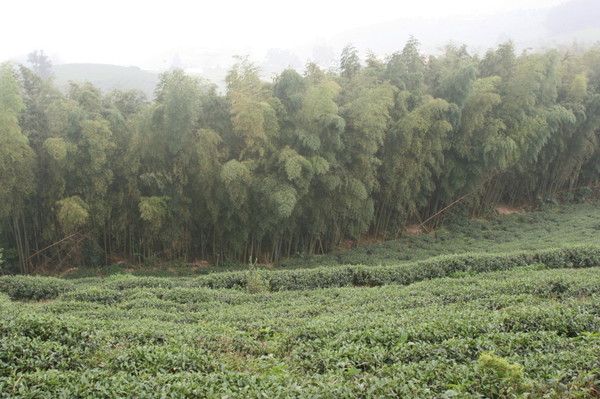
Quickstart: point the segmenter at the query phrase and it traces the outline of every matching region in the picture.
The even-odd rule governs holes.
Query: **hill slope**
[[[54,66],[53,70],[55,78],[55,82],[57,86],[63,88],[68,86],[69,81],[73,81],[77,83],[89,82],[106,93],[116,89],[125,91],[134,89],[140,90],[146,94],[149,99],[153,98],[154,90],[158,81],[158,74],[142,70],[137,67],[126,67],[114,65],[98,64],[64,64]]]
[[[310,397],[411,397],[416,398],[483,397],[594,397],[598,392],[600,347],[599,268],[545,270],[541,264],[515,270],[487,273],[471,277],[437,279],[406,286],[393,285],[373,288],[343,288],[251,294],[243,291],[177,287],[178,280],[124,276],[78,281],[53,301],[38,303],[9,302],[6,297],[0,298],[0,397],[24,398],[45,397],[203,397],[207,398]],[[44,284],[58,286],[61,280],[29,278],[18,283],[40,291]]]
[[[286,270],[257,269],[192,277],[164,278],[120,274],[104,278],[64,279],[34,276],[0,276],[0,398],[78,397],[91,398],[144,397],[260,398],[265,397],[307,398],[396,397],[427,398],[511,398],[515,397],[592,398],[600,393],[600,261],[598,204],[552,208],[547,212],[493,219],[456,221],[439,243],[433,234],[414,237],[370,247],[373,254],[384,260],[388,245],[412,244],[416,260],[444,248],[453,253],[415,261],[409,260],[381,265],[333,265]],[[346,252],[345,257],[358,256],[365,247]]]

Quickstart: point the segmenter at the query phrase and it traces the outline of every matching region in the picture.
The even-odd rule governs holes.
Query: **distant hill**
[[[55,78],[55,83],[58,87],[63,88],[67,87],[70,81],[81,83],[89,82],[101,89],[105,94],[115,89],[124,90],[138,89],[145,93],[149,99],[153,98],[155,88],[158,81],[158,74],[140,69],[132,66],[128,67],[114,65],[100,64],[65,64],[52,66]]]
[[[349,42],[362,51],[369,49],[379,54],[400,51],[411,34],[422,43],[422,51],[427,54],[434,54],[451,41],[458,44],[466,44],[473,50],[483,53],[488,49],[508,40],[513,40],[518,50],[529,48],[537,49],[567,45],[577,42],[582,45],[592,45],[600,40],[600,8],[597,0],[572,0],[555,7],[527,10],[519,10],[495,14],[469,17],[459,16],[441,18],[401,19],[393,19],[388,22],[376,24],[343,32],[331,38],[330,45],[335,48],[340,48]]]
[[[538,50],[576,44],[583,48],[600,43],[600,8],[597,0],[571,0],[557,6],[534,9],[516,10],[489,15],[469,16],[454,16],[439,18],[405,18],[392,14],[389,21],[343,31],[329,38],[323,43],[311,42],[289,49],[272,48],[262,57],[254,60],[262,67],[262,75],[267,81],[287,67],[294,67],[301,71],[307,61],[314,61],[325,68],[336,66],[342,49],[346,44],[353,44],[364,57],[369,50],[381,57],[401,50],[411,35],[420,41],[422,54],[437,55],[449,41],[459,45],[466,44],[471,52],[483,55],[489,49],[509,40],[514,41],[517,52],[527,49]],[[116,89],[140,89],[152,100],[159,75],[139,68],[102,64],[65,64],[54,66],[55,82],[59,87],[67,87],[69,81],[82,82],[88,81],[106,92]],[[225,77],[234,60],[232,49],[224,48],[218,50],[194,49],[182,54],[183,61],[181,66],[188,74],[200,77],[217,85],[218,91],[225,92]],[[170,52],[154,57],[160,60],[167,59]],[[154,62],[148,68],[159,68],[160,62]]]
[[[596,29],[600,28],[600,8],[597,0],[574,0],[560,5],[551,10],[548,14],[545,25],[552,35],[562,35],[579,31],[586,30]],[[600,41],[600,36],[595,38]]]

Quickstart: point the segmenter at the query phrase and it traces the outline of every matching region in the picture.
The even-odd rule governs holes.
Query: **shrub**
[[[252,284],[260,283],[262,288],[269,287],[271,291],[290,290],[300,290],[332,287],[355,286],[376,286],[388,284],[397,284],[406,285],[429,279],[464,274],[472,275],[478,273],[512,269],[534,264],[539,268],[541,263],[549,268],[586,268],[600,265],[600,247],[594,246],[574,246],[576,247],[561,248],[532,252],[518,252],[506,254],[492,254],[470,253],[458,255],[445,255],[422,261],[392,266],[374,266],[352,265],[304,269],[271,271],[260,275],[260,281],[252,281]],[[204,286],[212,288],[242,288],[249,289],[248,284],[251,279],[258,279],[249,272],[227,272],[197,277],[190,285],[195,286]]]
[[[511,364],[505,359],[492,353],[483,353],[479,358],[477,366],[483,378],[484,384],[482,391],[493,397],[500,395],[520,393],[529,388],[525,380],[525,374],[522,366],[518,364]]]
[[[249,301],[248,295],[240,291],[234,290],[213,289],[203,288],[174,288],[160,292],[155,292],[158,297],[166,301],[171,301],[182,304],[198,303],[215,302],[231,304],[239,304],[247,302]]]
[[[0,278],[0,291],[4,292],[9,295],[12,300],[31,300],[35,301],[53,299],[62,293],[70,291],[74,289],[74,284],[59,278],[36,276],[4,276]]]
[[[112,397],[225,397],[248,398],[281,397],[368,398],[375,397],[438,398],[515,398],[591,398],[596,396],[600,318],[599,290],[600,268],[579,269],[523,270],[500,271],[461,278],[432,279],[404,287],[397,285],[369,288],[341,288],[254,294],[243,291],[188,287],[199,282],[191,279],[173,279],[176,288],[136,288],[120,291],[104,288],[104,284],[131,278],[76,280],[76,289],[47,304],[14,303],[0,307],[0,398]],[[295,285],[340,284],[352,285],[367,281],[373,284],[420,278],[419,263],[407,268],[342,267],[336,273],[317,269],[317,274],[261,272],[272,282],[283,276],[296,276]],[[75,299],[102,301],[114,295],[123,298],[113,307]],[[465,264],[444,256],[435,266],[450,264],[447,271]]]
[[[69,301],[101,303],[102,304],[109,305],[121,302],[125,297],[125,293],[111,289],[93,287],[88,289],[69,292],[63,295],[61,299]]]
[[[250,269],[246,273],[246,284],[245,286],[248,293],[253,294],[268,291],[270,290],[270,283],[268,277],[268,272],[258,269],[255,265],[251,265]]]
[[[104,285],[107,288],[117,290],[123,290],[137,288],[170,288],[174,286],[174,281],[168,278],[152,277],[138,277],[130,275],[112,275]]]

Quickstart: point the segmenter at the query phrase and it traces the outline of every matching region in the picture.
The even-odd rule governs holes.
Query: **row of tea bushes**
[[[0,292],[5,292],[12,300],[31,300],[35,301],[46,300],[55,298],[62,293],[73,290],[75,286],[72,282],[66,281],[62,279],[50,277],[17,275],[15,276],[6,276],[0,277]]]
[[[12,302],[0,296],[0,398],[108,398],[125,397],[288,398],[341,397],[482,398],[542,397],[557,398],[591,398],[599,387],[600,329],[600,267],[547,269],[539,263],[509,270],[433,279],[405,286],[350,287],[251,293],[242,290],[212,289],[204,287],[166,287],[151,282],[115,289],[120,280],[138,281],[133,276],[83,280],[72,290],[61,294],[54,300],[41,303]],[[180,286],[195,280],[172,280]]]
[[[217,273],[193,278],[175,278],[139,277],[128,275],[115,275],[108,278],[96,290],[70,293],[74,299],[96,298],[95,301],[108,303],[117,301],[121,298],[123,290],[138,288],[162,288],[166,289],[204,287],[215,289],[245,289],[251,292],[297,290],[351,286],[378,286],[390,284],[406,285],[429,279],[463,274],[467,275],[498,270],[505,270],[527,265],[538,264],[542,267],[555,268],[586,268],[600,265],[600,247],[587,245],[528,252],[518,252],[506,254],[478,254],[445,255],[418,262],[391,266],[371,266],[353,265],[304,269],[280,270],[253,269],[246,271]],[[7,294],[14,300],[31,300],[35,301],[52,299],[63,293],[73,291],[77,285],[77,281],[68,281],[58,278],[35,276],[2,276],[0,280],[0,291]],[[78,284],[85,284],[85,280]]]
[[[393,266],[343,266],[288,270],[277,270],[260,273],[265,290],[279,291],[351,286],[377,286],[389,284],[398,284],[405,285],[424,280],[448,276],[458,273],[476,273],[511,269],[516,267],[540,263],[549,268],[586,268],[600,265],[600,247],[588,245],[529,252],[520,252],[505,254],[478,254],[445,255],[418,262]],[[218,273],[200,277],[190,281],[189,285],[216,288],[245,288],[256,276],[256,272],[245,272]]]

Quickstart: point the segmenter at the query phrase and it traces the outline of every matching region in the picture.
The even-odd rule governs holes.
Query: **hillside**
[[[505,215],[490,214],[485,218],[472,219],[463,214],[455,215],[445,221],[444,225],[437,229],[417,235],[405,234],[397,239],[374,243],[369,241],[354,243],[354,247],[348,250],[340,250],[330,254],[312,257],[300,256],[282,261],[281,265],[287,267],[317,265],[363,264],[368,265],[390,265],[427,259],[434,256],[467,253],[499,253],[517,251],[530,251],[577,244],[600,244],[600,203],[590,204],[558,205],[550,206],[543,211],[524,212]]]
[[[32,79],[25,70],[11,73],[9,65],[4,66],[0,78],[14,100],[1,107],[5,115],[19,114],[0,166],[5,169],[0,202],[5,204],[0,219],[0,248],[6,249],[6,266],[25,274],[39,267],[47,270],[125,262],[132,264],[174,262],[221,264],[252,261],[272,264],[301,253],[328,254],[350,241],[396,237],[405,226],[434,218],[456,202],[471,215],[481,215],[498,204],[527,204],[532,207],[554,202],[586,201],[598,198],[600,147],[598,136],[600,117],[595,100],[600,87],[600,49],[549,50],[542,53],[518,53],[510,42],[488,51],[483,58],[460,47],[447,47],[443,56],[424,55],[417,40],[411,39],[392,57],[361,62],[361,54],[350,46],[344,49],[339,70],[326,71],[309,64],[304,74],[288,69],[270,83],[261,80],[258,66],[242,56],[229,72],[226,95],[199,77],[176,68],[163,74],[154,99],[148,101],[132,93],[105,94],[91,85],[74,87],[48,102],[46,83]],[[26,154],[18,163],[9,161],[25,142]],[[10,215],[21,215],[22,234],[15,230]]]
[[[542,211],[517,213],[503,216],[492,214],[485,219],[471,219],[463,215],[457,215],[445,221],[444,225],[437,229],[417,235],[404,234],[396,239],[381,241],[366,240],[348,243],[351,248],[337,250],[325,255],[316,255],[298,254],[270,266],[276,270],[315,268],[323,268],[348,265],[389,266],[412,263],[434,258],[438,256],[450,256],[466,254],[499,254],[517,251],[535,251],[575,245],[597,245],[600,241],[600,223],[598,219],[600,212],[600,202],[587,204],[553,205]],[[247,269],[248,265],[231,262],[216,266],[205,263],[187,264],[179,262],[166,262],[151,266],[135,266],[124,263],[95,268],[91,267],[72,268],[62,275],[68,278],[99,276],[105,276],[127,272],[140,276],[179,276],[202,275],[214,272],[227,272]]]
[[[72,81],[79,83],[89,82],[101,89],[105,94],[115,89],[126,91],[135,89],[144,92],[149,99],[153,99],[155,86],[158,82],[158,74],[142,70],[137,67],[126,67],[114,65],[96,64],[62,64],[64,65],[54,65],[53,70],[55,78],[54,81],[59,88],[67,87],[69,82]]]
[[[461,253],[457,244],[455,254],[381,266],[348,265],[273,271],[251,268],[246,271],[181,278],[136,277],[128,274],[69,280],[48,277],[0,276],[0,398],[80,397],[89,398],[146,397],[258,398],[267,397],[308,398],[312,397],[511,398],[515,397],[594,398],[600,391],[598,363],[600,356],[600,247],[564,244],[597,240],[600,230],[586,229],[585,220],[590,218],[597,228],[597,205],[553,209],[538,216],[539,225],[524,218],[521,239],[543,243],[546,235],[555,248],[514,252],[506,242],[479,240],[461,248],[486,245],[489,253]],[[565,225],[565,231],[580,224],[585,233],[564,238],[562,245],[555,231]],[[491,223],[488,233],[500,237],[508,233],[502,223]],[[456,243],[462,236],[457,230],[447,240]],[[558,225],[547,224],[553,217]],[[519,234],[516,228],[507,234]]]
[[[595,397],[598,387],[597,360],[600,356],[598,296],[600,289],[599,268],[546,270],[542,263],[507,271],[486,273],[470,277],[437,279],[406,286],[338,288],[253,294],[238,290],[216,290],[179,284],[177,280],[117,276],[106,280],[84,280],[60,288],[68,291],[54,300],[39,302],[9,302],[5,296],[0,304],[0,397],[24,398],[55,397],[203,397],[207,398],[310,397],[506,397]],[[20,282],[21,288],[31,285],[38,292],[55,280],[28,278]]]

